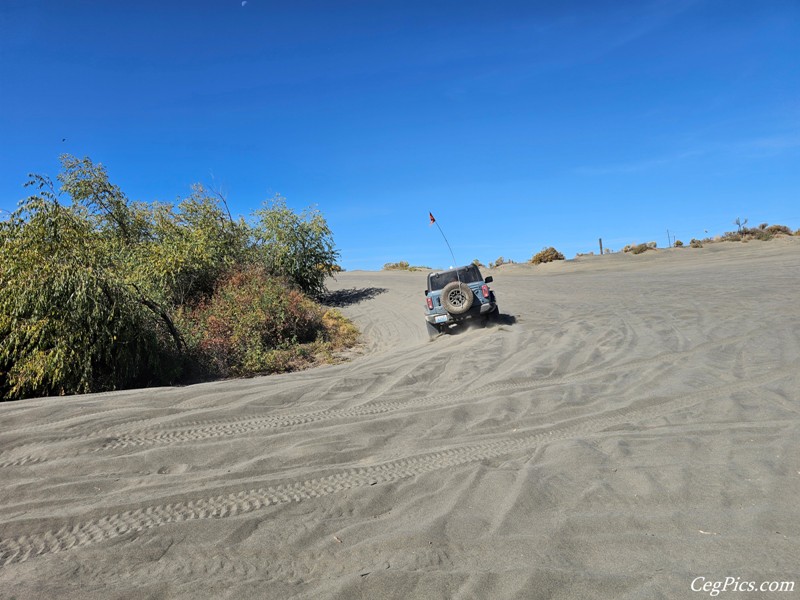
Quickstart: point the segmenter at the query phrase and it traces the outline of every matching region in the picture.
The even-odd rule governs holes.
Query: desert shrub
[[[769,227],[765,228],[752,228],[742,227],[740,231],[734,232],[727,232],[723,237],[723,241],[739,241],[746,242],[753,239],[763,241],[770,241],[774,236]]]
[[[506,259],[502,256],[501,256],[496,259],[496,261],[492,262],[489,263],[489,268],[493,268],[498,267],[505,264],[512,264],[515,262],[511,259]]]
[[[772,233],[768,230],[756,229],[748,229],[743,237],[742,241],[746,241],[749,239],[754,239],[762,241],[766,241],[770,240],[774,237]]]
[[[782,234],[791,236],[792,232],[789,227],[783,225],[779,225],[771,225],[766,227],[766,231],[774,235],[777,234]]]
[[[722,235],[703,239],[698,241],[698,243],[712,243],[721,241],[742,242],[753,240],[767,241],[772,239],[777,235],[793,235],[791,229],[784,225],[770,225],[767,223],[761,223],[755,228],[750,228],[746,227],[747,219],[738,219],[733,223],[737,225],[737,230],[726,232]],[[794,235],[800,235],[799,229]]]
[[[393,263],[385,263],[383,266],[383,270],[408,270],[410,267],[410,263],[406,261],[401,261]]]
[[[790,228],[784,225],[768,225],[768,223],[762,223],[756,228],[750,228],[746,227],[747,219],[742,220],[738,218],[733,223],[737,225],[737,232],[727,232],[721,237],[722,241],[747,241],[750,239],[765,241],[771,240],[776,235],[792,235]]]
[[[656,247],[654,242],[652,243],[648,243],[636,244],[628,245],[623,248],[623,252],[634,254],[640,254],[645,252],[648,250],[654,250]]]
[[[342,315],[338,310],[331,308],[325,311],[322,316],[323,331],[322,332],[323,339],[326,343],[329,350],[339,350],[352,347],[357,341],[360,333],[353,323]]]
[[[410,265],[407,261],[400,261],[395,263],[385,263],[383,266],[383,270],[406,270],[411,271],[426,270],[430,270],[432,267],[424,266],[414,266]]]
[[[675,240],[674,245],[676,247],[683,247],[684,245],[684,243],[680,240]]]
[[[479,267],[484,267],[485,265],[477,258],[472,261],[472,264]]]
[[[565,260],[565,256],[553,247],[546,247],[532,257],[530,261],[533,265],[551,262],[558,260]]]
[[[426,270],[430,270],[431,267],[423,265],[411,265],[406,261],[401,261],[394,263],[385,263],[383,266],[383,270],[406,270],[411,271]]]
[[[271,275],[263,266],[251,266],[231,273],[222,279],[209,299],[201,301],[190,309],[180,310],[178,319],[193,357],[212,375],[226,377],[280,372],[297,369],[316,360],[323,351],[354,344],[358,331],[334,310],[325,311],[301,291],[291,287],[288,281]]]
[[[737,218],[734,222],[737,226],[737,231],[725,232],[722,236],[718,236],[712,239],[704,240],[708,242],[717,241],[737,241],[746,242],[753,239],[763,241],[768,241],[772,239],[777,235],[792,235],[792,231],[789,227],[782,225],[768,225],[768,223],[762,223],[756,228],[750,228],[746,227],[747,219],[742,220]]]
[[[703,243],[699,240],[692,238],[690,242],[690,247],[693,248],[701,248],[703,247]]]

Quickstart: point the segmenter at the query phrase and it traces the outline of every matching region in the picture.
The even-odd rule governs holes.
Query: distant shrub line
[[[742,224],[736,231],[727,232],[721,237],[719,241],[747,241],[751,240],[768,241],[777,236],[792,236],[793,234],[790,228],[784,225],[770,225],[763,223],[756,228],[748,228]],[[708,239],[704,242],[718,241]]]
[[[706,244],[728,241],[737,241],[746,242],[750,240],[757,240],[766,241],[783,236],[800,236],[800,229],[793,232],[788,226],[775,224],[762,223],[756,228],[750,228],[746,227],[747,220],[738,219],[733,223],[737,225],[737,231],[727,232],[723,235],[701,239],[692,238],[688,244],[689,248],[701,248]],[[564,255],[552,247],[545,247],[531,258],[528,262],[536,265],[565,259]],[[652,241],[644,243],[635,243],[624,246],[621,250],[622,253],[636,255],[657,249],[657,243]],[[489,263],[489,268],[495,268],[515,261],[501,257],[495,261]],[[683,248],[687,246],[683,241],[676,239],[671,245],[676,248]],[[594,252],[578,253],[577,257],[588,256],[593,256]],[[613,254],[609,248],[604,248],[604,254]],[[473,264],[483,266],[478,259],[474,259]]]
[[[424,266],[413,266],[407,261],[400,261],[393,263],[385,263],[383,266],[383,270],[400,270],[411,271],[430,270],[432,267]]]

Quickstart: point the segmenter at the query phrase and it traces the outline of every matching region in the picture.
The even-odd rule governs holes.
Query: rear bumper
[[[468,311],[461,315],[452,315],[444,311],[440,312],[426,313],[425,318],[429,323],[437,325],[455,323],[484,315],[492,311],[496,306],[496,302],[485,302],[473,307]]]

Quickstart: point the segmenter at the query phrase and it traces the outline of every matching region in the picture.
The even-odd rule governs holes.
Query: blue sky
[[[0,4],[0,211],[11,211],[24,195],[27,172],[57,175],[59,154],[66,152],[105,164],[112,179],[133,199],[171,201],[188,194],[192,182],[212,184],[226,194],[233,212],[246,215],[278,192],[296,209],[315,204],[327,218],[346,269],[375,269],[399,259],[440,268],[453,263],[437,229],[427,224],[431,210],[449,239],[458,261],[524,260],[551,244],[569,256],[596,249],[598,236],[614,250],[628,243],[654,240],[665,246],[667,228],[683,240],[731,230],[735,218],[800,226],[800,2],[723,0],[608,2],[330,1],[204,0],[166,2],[4,1]]]

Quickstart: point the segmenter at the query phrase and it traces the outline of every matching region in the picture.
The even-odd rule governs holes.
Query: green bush
[[[174,336],[163,316],[152,308],[134,284],[122,277],[118,269],[118,261],[124,258],[123,248],[97,230],[79,209],[62,206],[46,188],[41,195],[28,198],[9,220],[0,224],[0,395],[4,399],[88,392],[172,381],[179,372],[180,336]]]
[[[558,260],[565,260],[565,256],[553,247],[546,247],[532,257],[530,261],[534,265],[551,262]]]
[[[674,245],[674,246],[679,248],[684,246],[684,243],[680,240],[675,240]]]
[[[340,344],[354,344],[355,334],[320,307],[307,297],[324,291],[324,277],[338,270],[332,237],[323,217],[316,210],[296,214],[277,198],[257,212],[253,224],[232,218],[224,200],[195,185],[190,196],[175,205],[162,203],[144,204],[129,201],[119,188],[110,183],[103,165],[64,155],[59,180],[71,202],[63,204],[49,179],[34,175],[28,185],[36,190],[7,220],[0,222],[0,399],[89,392],[176,382],[204,370],[219,375],[282,371],[315,359]]]
[[[188,310],[181,310],[178,314],[179,323],[185,332],[188,346],[193,355],[215,375],[224,377],[254,372],[271,372],[289,369],[289,361],[286,357],[296,345],[313,341],[321,320],[321,311],[299,292],[288,288],[285,281],[269,276],[263,268],[252,267],[244,271],[235,272],[221,280],[211,297]]]
[[[185,334],[190,351],[197,361],[215,376],[227,377],[280,372],[297,369],[311,363],[332,346],[353,343],[358,333],[351,324],[330,311],[326,311],[300,291],[291,287],[285,280],[272,276],[262,266],[252,266],[231,273],[222,279],[210,298],[189,309],[179,311],[179,322]]]
[[[147,283],[152,292],[172,306],[195,301],[210,295],[218,278],[234,266],[248,261],[249,230],[243,220],[235,221],[229,217],[218,199],[206,193],[202,186],[194,185],[190,196],[176,205],[156,203],[139,209],[142,213],[142,220],[146,222],[148,237],[133,248],[136,270],[135,277]]]
[[[253,214],[257,217],[251,227],[250,234],[255,243],[252,249],[257,262],[265,266],[271,274],[285,278],[307,294],[318,298],[325,292],[324,279],[336,273],[339,253],[335,248],[331,232],[325,219],[319,211],[309,208],[298,214],[288,208],[283,197],[276,195]]]

